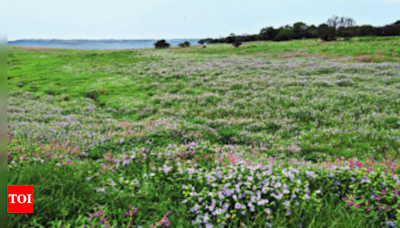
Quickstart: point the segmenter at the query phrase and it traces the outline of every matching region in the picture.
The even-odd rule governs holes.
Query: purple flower
[[[395,227],[396,225],[396,223],[392,221],[386,221],[386,224],[390,227]]]
[[[284,203],[286,207],[289,207],[290,205],[290,203],[287,199]]]
[[[168,172],[173,168],[171,167],[164,167],[163,170],[164,173],[167,174],[168,174]]]
[[[235,209],[240,209],[244,206],[243,205],[237,202],[235,205]]]
[[[99,218],[102,214],[100,210],[96,212],[96,214]]]

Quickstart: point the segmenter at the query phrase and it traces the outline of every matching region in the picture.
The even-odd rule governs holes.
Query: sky
[[[268,26],[276,27],[301,21],[310,24],[321,24],[333,15],[346,16],[354,18],[358,25],[369,24],[378,26],[392,23],[400,19],[400,0],[274,0],[139,0],[1,0],[2,11],[0,15],[0,36],[7,36],[8,40],[27,39],[146,39],[201,38],[226,36],[231,33],[240,34],[254,34],[259,32],[261,28]]]

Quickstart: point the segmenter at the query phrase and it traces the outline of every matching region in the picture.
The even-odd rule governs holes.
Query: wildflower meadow
[[[81,228],[114,227],[297,227],[400,227],[400,37],[385,38],[363,37],[349,41],[323,42],[314,39],[282,42],[249,42],[236,49],[228,44],[162,49],[87,51],[59,49],[8,47],[8,185],[34,185],[34,214],[8,214],[8,227],[77,227]]]

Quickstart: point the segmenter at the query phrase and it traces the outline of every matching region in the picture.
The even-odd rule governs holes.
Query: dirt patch
[[[309,57],[324,58],[333,57],[332,55],[326,54],[315,55],[313,54],[308,54],[296,52],[297,53],[286,53],[279,56],[281,58],[287,58],[304,57]]]
[[[372,61],[372,57],[369,55],[361,55],[363,56],[358,56],[354,57],[354,60],[357,61],[366,62],[370,62]]]
[[[385,60],[385,55],[378,53],[376,53],[374,54],[375,58],[376,58],[380,60]]]
[[[264,52],[256,52],[254,53],[246,54],[246,56],[259,56],[265,54]]]
[[[289,58],[300,57],[304,57],[308,55],[301,53],[297,52],[295,53],[289,53],[283,54],[279,57],[284,58]]]

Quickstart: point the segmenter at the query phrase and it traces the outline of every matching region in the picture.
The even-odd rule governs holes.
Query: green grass
[[[235,169],[237,161],[250,164],[243,172],[243,176],[251,176],[251,167],[259,164],[268,165],[272,160],[275,165],[274,176],[291,185],[296,182],[286,180],[284,168],[301,170],[292,174],[305,183],[310,183],[310,195],[323,187],[323,194],[298,207],[291,207],[292,215],[287,215],[287,207],[280,201],[268,206],[274,209],[273,218],[267,219],[262,207],[243,215],[233,208],[227,227],[266,227],[268,220],[275,227],[350,227],[382,227],[388,221],[397,221],[399,197],[391,196],[384,203],[394,208],[388,211],[357,209],[349,207],[342,197],[353,195],[367,206],[372,191],[380,191],[382,182],[393,191],[400,188],[394,176],[400,174],[400,37],[362,37],[351,41],[323,42],[316,40],[302,40],[286,42],[251,42],[237,48],[224,44],[165,49],[91,51],[12,47],[8,47],[8,118],[9,184],[35,184],[35,214],[8,214],[8,227],[81,227],[85,224],[100,227],[98,221],[88,219],[90,215],[100,209],[113,227],[138,226],[149,227],[162,219],[169,210],[170,227],[191,227],[196,215],[190,210],[196,198],[186,195],[184,186],[193,185],[199,195],[217,191],[231,179],[221,180],[214,186],[207,183],[206,175],[217,173],[216,167],[223,167],[225,175]],[[373,163],[373,174],[365,168],[335,169],[334,165],[346,167],[354,161],[366,164],[373,158],[384,163]],[[129,205],[139,208],[132,220],[124,215]],[[364,175],[379,175],[368,185],[360,184]],[[304,171],[317,172],[320,178],[311,178]],[[335,183],[338,179],[342,183],[339,197]],[[212,223],[222,225],[222,219],[212,218]],[[195,177],[191,178],[191,168],[196,168]],[[392,171],[393,176],[379,174]],[[232,198],[226,197],[227,202],[235,202]],[[269,201],[275,198],[267,194]]]

